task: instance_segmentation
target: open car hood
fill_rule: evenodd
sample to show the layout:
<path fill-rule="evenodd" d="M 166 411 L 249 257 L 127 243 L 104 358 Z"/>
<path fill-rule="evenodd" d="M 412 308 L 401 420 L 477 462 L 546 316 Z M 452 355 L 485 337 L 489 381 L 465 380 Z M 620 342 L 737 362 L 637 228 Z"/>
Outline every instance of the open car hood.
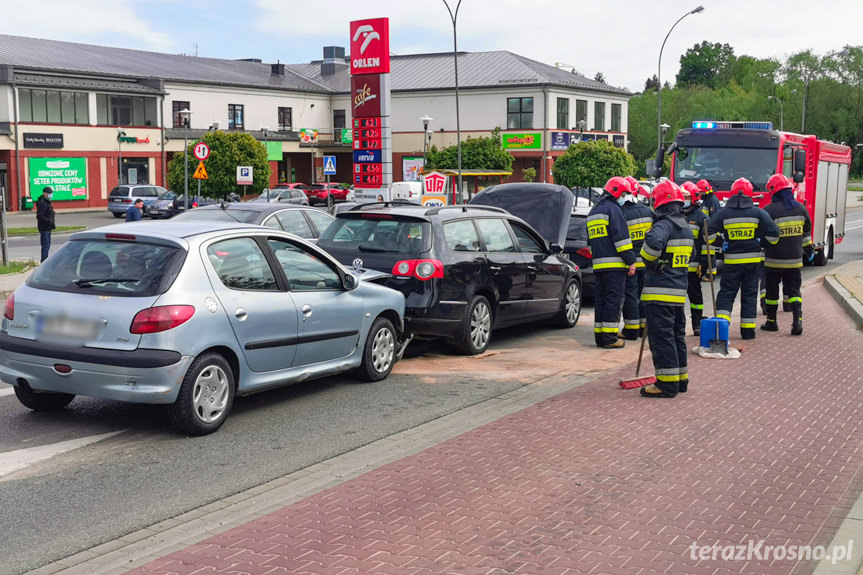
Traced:
<path fill-rule="evenodd" d="M 502 208 L 530 224 L 546 241 L 564 246 L 571 213 L 576 199 L 569 188 L 561 185 L 536 183 L 509 183 L 488 187 L 478 193 L 471 199 L 470 204 L 486 205 Z"/>

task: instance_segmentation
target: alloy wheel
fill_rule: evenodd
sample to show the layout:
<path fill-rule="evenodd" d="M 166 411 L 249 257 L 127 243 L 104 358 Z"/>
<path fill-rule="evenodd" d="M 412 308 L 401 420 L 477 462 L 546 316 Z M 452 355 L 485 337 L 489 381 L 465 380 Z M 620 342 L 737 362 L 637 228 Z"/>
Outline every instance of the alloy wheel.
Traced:
<path fill-rule="evenodd" d="M 198 418 L 205 423 L 212 423 L 218 420 L 224 412 L 228 402 L 229 394 L 229 384 L 227 374 L 219 366 L 209 366 L 201 372 L 195 382 L 193 392 L 193 400 L 194 410 Z"/>

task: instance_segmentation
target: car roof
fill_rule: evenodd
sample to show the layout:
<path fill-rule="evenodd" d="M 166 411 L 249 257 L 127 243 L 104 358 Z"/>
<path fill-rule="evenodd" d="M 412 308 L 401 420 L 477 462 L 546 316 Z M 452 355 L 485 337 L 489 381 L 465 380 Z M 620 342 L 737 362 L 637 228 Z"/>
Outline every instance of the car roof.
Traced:
<path fill-rule="evenodd" d="M 207 211 L 220 210 L 237 211 L 264 212 L 269 213 L 284 209 L 314 209 L 304 205 L 278 202 L 228 202 L 223 209 L 221 203 L 202 206 L 194 209 L 197 211 Z"/>
<path fill-rule="evenodd" d="M 352 208 L 338 213 L 337 218 L 345 216 L 358 217 L 358 214 L 368 213 L 398 215 L 430 220 L 435 216 L 441 219 L 457 219 L 467 213 L 474 215 L 503 215 L 519 219 L 505 210 L 489 206 L 471 205 L 437 206 L 432 207 L 408 202 L 374 202 L 358 204 Z"/>
<path fill-rule="evenodd" d="M 172 240 L 177 243 L 185 243 L 181 241 L 197 236 L 217 236 L 225 232 L 246 230 L 256 232 L 266 230 L 276 233 L 280 231 L 253 224 L 247 224 L 235 222 L 201 221 L 179 221 L 172 220 L 145 222 L 127 222 L 110 225 L 74 233 L 70 236 L 70 240 L 97 239 L 105 239 L 106 234 L 117 235 L 115 239 L 122 240 L 124 236 L 132 236 L 136 238 L 151 238 L 165 240 Z"/>

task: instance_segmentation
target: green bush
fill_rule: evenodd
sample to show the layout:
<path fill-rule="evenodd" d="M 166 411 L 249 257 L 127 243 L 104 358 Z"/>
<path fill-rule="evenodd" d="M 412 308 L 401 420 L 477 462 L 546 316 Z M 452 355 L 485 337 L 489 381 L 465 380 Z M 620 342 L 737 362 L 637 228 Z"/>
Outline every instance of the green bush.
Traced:
<path fill-rule="evenodd" d="M 602 187 L 612 176 L 630 176 L 635 174 L 637 166 L 633 157 L 622 148 L 617 147 L 608 141 L 599 140 L 578 143 L 572 146 L 556 160 L 552 168 L 552 172 L 555 182 L 569 187 Z"/>

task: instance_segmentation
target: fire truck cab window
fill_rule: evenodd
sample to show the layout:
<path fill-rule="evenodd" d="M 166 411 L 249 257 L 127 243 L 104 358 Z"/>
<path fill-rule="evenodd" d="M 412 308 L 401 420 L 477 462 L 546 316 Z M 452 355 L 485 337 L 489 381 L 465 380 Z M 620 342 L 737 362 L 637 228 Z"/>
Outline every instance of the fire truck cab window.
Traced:
<path fill-rule="evenodd" d="M 757 190 L 763 190 L 768 178 L 773 174 L 776 168 L 776 149 L 763 148 L 688 147 L 685 154 L 677 154 L 675 165 L 675 181 L 687 180 L 696 181 L 703 178 L 708 180 L 718 189 L 727 190 L 736 179 L 743 177 L 747 178 Z"/>

